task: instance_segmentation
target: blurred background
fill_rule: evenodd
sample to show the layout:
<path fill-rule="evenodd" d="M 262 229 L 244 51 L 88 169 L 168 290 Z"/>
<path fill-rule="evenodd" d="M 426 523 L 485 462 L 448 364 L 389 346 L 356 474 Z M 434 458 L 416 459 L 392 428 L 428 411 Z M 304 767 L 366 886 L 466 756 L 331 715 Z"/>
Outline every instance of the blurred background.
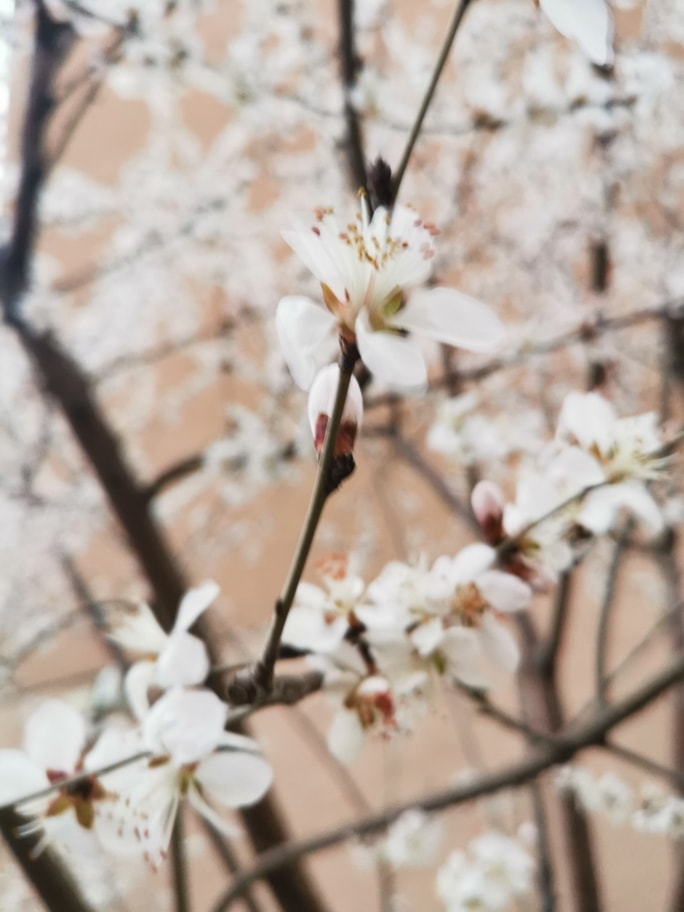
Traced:
<path fill-rule="evenodd" d="M 454 8 L 448 1 L 360 0 L 353 4 L 357 64 L 345 73 L 341 53 L 345 4 L 307 0 L 212 0 L 83 4 L 52 0 L 44 8 L 74 34 L 54 82 L 56 103 L 44 138 L 49 152 L 22 312 L 34 326 L 49 330 L 74 362 L 146 509 L 188 582 L 216 579 L 223 593 L 210 611 L 216 649 L 228 662 L 256 656 L 293 551 L 316 469 L 303 393 L 293 385 L 276 344 L 273 314 L 283 294 L 317 294 L 316 283 L 279 234 L 320 205 L 354 216 L 357 184 L 350 144 L 350 111 L 361 127 L 363 157 L 398 164 Z M 511 336 L 500 360 L 426 344 L 434 382 L 426 396 L 401 400 L 372 382 L 365 389 L 365 427 L 356 447 L 357 471 L 327 507 L 305 578 L 318 583 L 317 564 L 330 555 L 353 554 L 366 581 L 391 560 L 433 559 L 477 539 L 467 505 L 475 481 L 490 477 L 512 495 L 516 469 L 552 436 L 562 397 L 570 390 L 601 387 L 624 415 L 656 409 L 673 429 L 683 418 L 675 324 L 645 318 L 594 334 L 595 323 L 684 301 L 682 209 L 684 202 L 684 7 L 680 0 L 614 2 L 616 64 L 598 69 L 552 27 L 532 0 L 476 0 L 463 21 L 402 185 L 400 198 L 439 226 L 434 278 L 489 303 L 507 323 Z M 98 627 L 98 603 L 112 598 L 152 599 L 149 577 L 75 431 L 10 325 L 0 330 L 0 744 L 18 746 L 24 720 L 46 695 L 60 695 L 99 718 L 118 705 L 117 659 Z M 525 743 L 475 713 L 469 701 L 450 693 L 409 737 L 373 741 L 349 771 L 339 769 L 324 748 L 331 710 L 320 694 L 293 708 L 264 710 L 254 720 L 256 734 L 275 770 L 275 793 L 294 835 L 305 835 L 524 755 Z M 605 910 L 669 909 L 676 851 L 666 839 L 591 820 Z M 13 230 L 36 31 L 34 3 L 0 5 L 0 126 L 6 117 L 0 222 L 3 242 Z M 609 540 L 597 542 L 578 572 L 557 678 L 564 711 L 570 719 L 594 695 L 592 640 L 614 550 Z M 670 609 L 673 598 L 656 557 L 634 547 L 621 564 L 611 624 L 609 663 L 620 663 Z M 70 862 L 97 910 L 173 909 L 170 873 L 87 855 Z M 358 867 L 345 847 L 316 855 L 306 866 L 333 912 L 379 909 L 378 874 Z M 521 789 L 447 814 L 444 856 L 492 824 L 512 830 L 534 817 L 529 793 Z M 186 815 L 193 909 L 210 909 L 228 879 L 203 828 Z M 671 765 L 672 707 L 665 698 L 618 732 L 621 743 Z M 0 854 L 0 906 L 8 912 L 41 908 L 5 849 Z M 673 644 L 662 628 L 615 681 L 618 695 L 661 665 Z M 559 911 L 572 910 L 556 797 L 545 781 Z M 440 910 L 430 872 L 399 872 L 394 889 L 412 910 Z M 451 454 L 437 453 L 426 442 L 446 399 L 464 395 Z M 602 752 L 588 751 L 581 762 L 598 773 L 612 768 L 636 789 L 647 774 Z M 674 485 L 661 499 L 673 527 L 684 517 L 684 504 Z M 530 612 L 542 631 L 549 624 L 553 594 L 540 594 Z M 492 690 L 503 706 L 517 706 L 516 690 L 504 674 Z M 276 907 L 265 886 L 253 892 L 264 910 Z M 251 856 L 246 838 L 233 846 L 243 862 Z"/>

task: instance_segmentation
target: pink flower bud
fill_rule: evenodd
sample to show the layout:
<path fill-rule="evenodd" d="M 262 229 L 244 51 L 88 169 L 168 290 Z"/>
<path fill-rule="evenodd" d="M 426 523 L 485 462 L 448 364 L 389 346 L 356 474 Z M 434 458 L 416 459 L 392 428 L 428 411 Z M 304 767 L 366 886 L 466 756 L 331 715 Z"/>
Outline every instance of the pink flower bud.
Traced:
<path fill-rule="evenodd" d="M 475 516 L 484 533 L 486 540 L 491 544 L 496 544 L 503 536 L 503 529 L 502 524 L 504 504 L 504 499 L 502 491 L 494 482 L 484 480 L 478 483 L 474 488 L 471 495 L 471 505 Z"/>
<path fill-rule="evenodd" d="M 333 409 L 339 377 L 339 367 L 335 363 L 322 369 L 317 375 L 311 387 L 308 402 L 308 414 L 316 451 L 320 456 L 323 446 L 328 422 Z M 352 453 L 357 432 L 362 423 L 363 409 L 363 400 L 362 393 L 356 378 L 352 375 L 335 446 L 334 457 Z"/>

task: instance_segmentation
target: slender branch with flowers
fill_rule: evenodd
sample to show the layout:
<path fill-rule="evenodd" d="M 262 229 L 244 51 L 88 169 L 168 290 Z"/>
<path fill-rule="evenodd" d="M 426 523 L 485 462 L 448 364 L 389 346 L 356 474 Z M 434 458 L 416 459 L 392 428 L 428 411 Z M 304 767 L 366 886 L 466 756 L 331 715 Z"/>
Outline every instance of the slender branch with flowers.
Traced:
<path fill-rule="evenodd" d="M 0 820 L 4 839 L 47 908 L 56 912 L 115 908 L 137 863 L 145 878 L 169 876 L 175 912 L 199 907 L 193 814 L 223 858 L 207 908 L 259 907 L 262 879 L 283 912 L 319 912 L 331 906 L 331 888 L 306 858 L 344 844 L 350 909 L 374 905 L 353 895 L 352 877 L 377 876 L 379 907 L 488 912 L 549 908 L 602 912 L 618 888 L 601 863 L 594 833 L 607 825 L 678 847 L 684 835 L 681 765 L 684 737 L 678 445 L 681 441 L 681 278 L 678 272 L 676 139 L 668 95 L 684 75 L 669 38 L 675 13 L 640 10 L 643 48 L 632 51 L 634 23 L 602 0 L 459 0 L 450 11 L 400 9 L 339 0 L 336 26 L 295 4 L 248 3 L 230 24 L 211 0 L 142 4 L 34 0 L 12 37 L 31 56 L 15 202 L 0 249 L 0 371 L 11 393 L 0 392 L 0 512 L 12 534 L 0 537 L 0 603 L 23 621 L 1 626 L 3 686 L 23 710 L 21 746 L 0 747 Z M 21 676 L 54 633 L 77 634 L 81 608 L 59 616 L 59 579 L 72 584 L 97 547 L 125 552 L 128 562 L 103 592 L 96 568 L 76 591 L 94 643 L 108 639 L 114 659 L 86 699 L 59 678 L 48 700 L 33 700 Z M 142 99 L 149 119 L 139 148 L 110 184 L 71 165 L 100 108 Z M 291 719 L 299 712 L 360 816 L 333 820 Z M 664 697 L 675 703 L 671 753 L 632 735 Z M 69 231 L 87 238 L 98 265 L 60 276 L 55 255 Z M 218 387 L 226 424 L 192 436 L 203 394 Z M 658 898 L 666 912 L 680 912 L 684 866 L 673 852 L 672 887 Z M 275 548 L 297 541 L 281 576 Z M 253 850 L 234 849 L 240 818 Z M 214 133 L 201 119 L 216 108 L 225 115 Z M 669 654 L 644 659 L 666 631 Z M 557 820 L 565 833 L 562 853 L 549 836 Z M 303 216 L 302 194 L 320 204 Z M 419 898 L 403 895 L 421 877 Z M 23 547 L 5 561 L 16 535 Z"/>

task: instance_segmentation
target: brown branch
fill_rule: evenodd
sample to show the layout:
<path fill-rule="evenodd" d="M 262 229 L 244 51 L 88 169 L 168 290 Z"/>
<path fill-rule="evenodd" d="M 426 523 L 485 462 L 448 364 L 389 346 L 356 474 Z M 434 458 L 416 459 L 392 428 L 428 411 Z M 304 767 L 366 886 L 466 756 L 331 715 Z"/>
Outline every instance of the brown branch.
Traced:
<path fill-rule="evenodd" d="M 431 793 L 419 798 L 395 804 L 381 811 L 313 836 L 286 845 L 264 855 L 254 867 L 237 880 L 214 907 L 212 912 L 225 912 L 242 894 L 247 887 L 283 865 L 300 858 L 340 844 L 355 836 L 369 835 L 384 829 L 406 811 L 417 807 L 427 812 L 439 812 L 495 793 L 503 789 L 517 787 L 529 782 L 554 765 L 567 762 L 581 750 L 602 743 L 610 731 L 642 710 L 674 685 L 684 679 L 684 657 L 681 657 L 628 696 L 598 713 L 594 718 L 571 733 L 559 736 L 554 746 L 541 749 L 529 758 L 506 767 L 497 772 L 481 776 L 476 781 Z"/>
<path fill-rule="evenodd" d="M 684 770 L 684 683 L 680 683 L 675 689 L 672 713 L 672 741 L 671 752 L 673 765 L 680 770 Z M 661 560 L 662 570 L 668 593 L 668 602 L 679 602 L 681 598 L 681 580 L 676 558 L 677 537 L 672 529 L 667 548 Z M 675 866 L 672 895 L 670 899 L 670 909 L 674 912 L 679 912 L 684 906 L 684 854 L 679 846 L 675 846 Z M 673 613 L 669 623 L 671 644 L 675 657 L 684 657 L 684 610 Z M 684 794 L 684 786 L 680 786 L 680 794 Z"/>
<path fill-rule="evenodd" d="M 634 524 L 630 518 L 624 524 L 617 541 L 609 568 L 600 612 L 596 643 L 595 664 L 596 696 L 599 702 L 605 702 L 608 690 L 608 679 L 606 667 L 609 625 L 611 617 L 611 611 L 615 602 L 615 592 L 620 568 L 627 550 L 629 537 Z"/>
<path fill-rule="evenodd" d="M 249 713 L 268 706 L 279 705 L 293 706 L 300 702 L 308 696 L 320 690 L 323 684 L 324 675 L 317 671 L 310 671 L 301 674 L 279 675 L 274 678 L 270 692 L 266 694 L 262 693 L 252 674 L 238 675 L 229 684 L 226 690 L 226 697 L 231 707 L 244 707 Z"/>
<path fill-rule="evenodd" d="M 205 464 L 204 451 L 202 453 L 187 457 L 172 465 L 161 473 L 151 482 L 144 488 L 144 495 L 147 501 L 151 501 L 157 497 L 168 487 L 190 475 L 194 474 L 202 469 Z"/>
<path fill-rule="evenodd" d="M 340 58 L 340 72 L 344 97 L 344 114 L 346 126 L 345 144 L 349 171 L 352 188 L 355 192 L 361 188 L 367 189 L 367 174 L 361 126 L 358 113 L 352 98 L 352 93 L 356 85 L 357 77 L 362 65 L 356 49 L 354 18 L 354 0 L 338 0 L 338 13 L 340 32 L 339 54 Z"/>
<path fill-rule="evenodd" d="M 567 796 L 559 796 L 559 803 L 567 850 L 567 859 L 571 882 L 575 912 L 600 912 L 601 906 L 599 887 L 595 865 L 591 831 L 585 813 Z M 553 661 L 540 668 L 533 660 L 539 648 L 535 631 L 529 618 L 525 616 L 520 618 L 520 628 L 523 635 L 524 647 L 523 655 L 530 658 L 523 662 L 519 676 L 523 704 L 526 708 L 526 719 L 536 719 L 542 730 L 555 734 L 560 730 L 563 724 L 563 715 L 557 681 L 557 662 Z M 562 646 L 562 640 L 560 634 L 554 648 L 554 656 L 558 655 Z"/>
<path fill-rule="evenodd" d="M 0 810 L 0 830 L 27 879 L 32 885 L 47 909 L 53 912 L 95 912 L 80 894 L 80 890 L 58 855 L 49 848 L 35 854 L 44 836 L 40 829 L 30 835 L 18 836 L 17 829 L 26 824 L 27 818 L 13 810 L 5 808 Z"/>
<path fill-rule="evenodd" d="M 170 846 L 171 852 L 171 878 L 174 902 L 176 912 L 190 912 L 189 883 L 184 843 L 184 825 L 183 814 L 185 809 L 182 802 L 178 807 L 172 833 Z"/>
<path fill-rule="evenodd" d="M 0 252 L 0 302 L 6 320 L 10 322 L 17 318 L 20 299 L 26 288 L 37 228 L 38 201 L 48 167 L 48 159 L 45 146 L 46 133 L 57 103 L 54 93 L 55 78 L 76 39 L 71 25 L 54 22 L 41 2 L 37 2 L 34 41 L 28 98 L 23 127 L 21 149 L 21 170 L 10 241 Z"/>

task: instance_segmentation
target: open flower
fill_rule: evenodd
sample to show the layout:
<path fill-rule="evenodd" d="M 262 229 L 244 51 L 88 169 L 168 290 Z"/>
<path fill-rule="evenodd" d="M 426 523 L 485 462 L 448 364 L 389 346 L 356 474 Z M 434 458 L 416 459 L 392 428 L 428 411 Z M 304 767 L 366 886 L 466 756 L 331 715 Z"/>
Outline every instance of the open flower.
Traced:
<path fill-rule="evenodd" d="M 84 830 L 93 830 L 102 807 L 111 803 L 115 796 L 95 774 L 85 776 L 75 783 L 67 784 L 69 779 L 90 769 L 96 769 L 85 755 L 87 744 L 86 724 L 81 714 L 69 704 L 57 699 L 46 700 L 28 719 L 24 730 L 24 750 L 0 750 L 0 804 L 23 800 L 18 809 L 32 819 L 18 829 L 22 836 L 43 829 L 44 835 L 38 847 L 38 851 L 51 840 L 67 836 L 74 822 Z M 127 755 L 126 750 L 119 749 L 118 753 L 99 751 L 104 766 Z M 39 798 L 31 799 L 30 795 L 41 791 L 52 785 L 54 790 Z M 112 746 L 117 739 L 114 735 L 109 740 Z"/>
<path fill-rule="evenodd" d="M 419 390 L 427 383 L 427 369 L 421 349 L 404 331 L 414 332 L 434 340 L 477 351 L 491 350 L 503 342 L 504 326 L 487 306 L 451 288 L 437 288 L 415 291 L 406 302 L 404 291 L 424 283 L 430 275 L 434 253 L 433 238 L 437 232 L 433 225 L 423 222 L 411 208 L 397 205 L 391 214 L 380 206 L 370 218 L 367 200 L 361 197 L 361 211 L 354 222 L 341 224 L 330 209 L 318 210 L 314 227 L 299 225 L 282 235 L 321 284 L 324 307 L 303 295 L 282 298 L 276 310 L 276 325 L 283 354 L 297 385 L 308 390 L 314 378 L 326 340 L 338 334 L 357 345 L 364 363 L 378 379 L 394 387 Z"/>
<path fill-rule="evenodd" d="M 222 831 L 234 835 L 236 831 L 214 808 L 214 803 L 231 809 L 252 804 L 261 798 L 271 784 L 272 772 L 268 763 L 261 757 L 257 743 L 249 738 L 224 731 L 228 708 L 212 691 L 174 688 L 157 701 L 146 716 L 143 726 L 143 743 L 152 756 L 134 769 L 121 787 L 121 796 L 107 832 L 101 827 L 98 831 L 99 838 L 109 850 L 122 854 L 141 851 L 154 866 L 165 856 L 180 801 L 186 798 L 200 814 Z"/>
<path fill-rule="evenodd" d="M 117 603 L 109 615 L 110 636 L 126 648 L 134 652 L 146 654 L 151 657 L 135 663 L 128 671 L 125 682 L 126 693 L 134 714 L 141 720 L 149 707 L 147 693 L 150 687 L 157 687 L 164 690 L 173 687 L 191 686 L 204 682 L 209 671 L 209 658 L 205 644 L 187 631 L 218 595 L 219 588 L 215 582 L 209 581 L 188 591 L 181 601 L 171 634 L 165 633 L 147 604 Z"/>
<path fill-rule="evenodd" d="M 515 671 L 519 661 L 519 649 L 512 635 L 497 619 L 496 615 L 520 611 L 528 606 L 531 595 L 531 588 L 516 576 L 492 568 L 496 560 L 496 550 L 484 544 L 475 544 L 464 548 L 455 558 L 441 557 L 435 562 L 433 573 L 447 581 L 453 590 L 446 613 L 417 628 L 412 635 L 418 649 L 425 654 L 438 650 L 443 651 L 450 632 L 474 633 L 483 654 L 492 662 L 507 671 Z M 456 664 L 453 673 L 465 681 Z"/>
<path fill-rule="evenodd" d="M 635 514 L 653 534 L 663 529 L 662 512 L 642 482 L 660 477 L 665 463 L 659 451 L 662 445 L 654 412 L 620 419 L 609 401 L 596 392 L 584 394 L 574 392 L 565 397 L 559 418 L 556 437 L 563 448 L 547 462 L 546 473 L 567 494 L 580 493 L 585 487 L 601 486 L 583 496 L 577 522 L 598 535 L 610 529 L 619 510 L 624 508 Z"/>

